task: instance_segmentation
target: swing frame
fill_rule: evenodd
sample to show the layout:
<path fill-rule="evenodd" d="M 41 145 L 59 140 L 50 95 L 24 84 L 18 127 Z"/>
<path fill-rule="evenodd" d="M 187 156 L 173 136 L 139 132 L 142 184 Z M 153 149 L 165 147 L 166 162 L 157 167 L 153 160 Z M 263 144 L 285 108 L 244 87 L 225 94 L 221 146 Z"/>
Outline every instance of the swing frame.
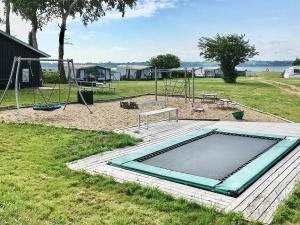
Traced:
<path fill-rule="evenodd" d="M 195 89 L 196 91 L 195 82 L 195 75 L 196 71 L 201 70 L 202 70 L 202 67 L 199 67 L 195 68 L 179 68 L 167 69 L 163 69 L 153 68 L 155 69 L 150 72 L 154 73 L 155 83 L 155 100 L 158 101 L 158 73 L 167 73 L 169 77 L 165 80 L 164 81 L 164 87 L 165 97 L 167 98 L 169 97 L 168 90 L 168 85 L 170 88 L 170 86 L 167 82 L 168 79 L 172 78 L 172 74 L 176 72 L 184 73 L 183 81 L 181 87 L 177 85 L 178 81 L 174 81 L 176 83 L 171 86 L 172 92 L 171 96 L 174 95 L 175 91 L 176 88 L 182 90 L 179 92 L 184 92 L 184 96 L 185 100 L 186 103 L 192 99 L 192 104 L 196 103 L 195 102 Z M 190 84 L 190 80 L 192 80 L 192 85 Z M 188 73 L 192 74 L 190 75 L 192 76 L 188 76 Z"/>
<path fill-rule="evenodd" d="M 21 62 L 25 61 L 29 62 L 29 67 L 32 61 L 45 62 L 58 62 L 67 63 L 68 67 L 68 73 L 67 77 L 68 83 L 68 93 L 67 98 L 64 105 L 63 110 L 65 110 L 67 106 L 70 102 L 70 98 L 72 85 L 72 80 L 75 84 L 78 92 L 84 104 L 88 110 L 90 114 L 94 113 L 92 111 L 86 102 L 83 96 L 79 85 L 76 79 L 74 65 L 73 59 L 50 59 L 30 58 L 14 57 L 13 63 L 9 79 L 5 89 L 1 97 L 0 101 L 0 105 L 1 105 L 6 94 L 9 88 L 12 83 L 13 77 L 15 78 L 14 86 L 15 92 L 16 107 L 17 111 L 18 120 L 21 121 L 23 120 L 22 117 L 20 110 L 21 105 L 19 100 L 20 98 L 20 90 L 19 75 Z M 72 74 L 74 78 L 73 80 L 72 78 Z"/>

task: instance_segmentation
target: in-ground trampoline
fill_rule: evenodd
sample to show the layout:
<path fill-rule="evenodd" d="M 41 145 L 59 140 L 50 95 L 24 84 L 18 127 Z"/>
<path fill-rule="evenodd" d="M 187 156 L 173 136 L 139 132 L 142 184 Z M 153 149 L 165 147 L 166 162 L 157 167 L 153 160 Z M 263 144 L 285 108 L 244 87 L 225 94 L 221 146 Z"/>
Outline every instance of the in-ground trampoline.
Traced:
<path fill-rule="evenodd" d="M 217 129 L 202 129 L 181 137 L 174 140 L 164 142 L 158 145 L 146 148 L 140 151 L 117 158 L 109 162 L 111 165 L 125 169 L 134 171 L 195 187 L 219 193 L 236 197 L 247 188 L 269 169 L 299 144 L 299 138 L 267 134 L 255 134 L 221 130 Z"/>

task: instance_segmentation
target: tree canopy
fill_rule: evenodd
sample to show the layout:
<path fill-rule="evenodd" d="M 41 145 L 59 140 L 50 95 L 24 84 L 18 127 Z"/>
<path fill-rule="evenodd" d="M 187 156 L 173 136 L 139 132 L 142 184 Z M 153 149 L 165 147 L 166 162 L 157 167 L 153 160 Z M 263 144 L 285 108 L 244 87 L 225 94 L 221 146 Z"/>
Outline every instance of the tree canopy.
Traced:
<path fill-rule="evenodd" d="M 84 25 L 86 26 L 90 23 L 98 20 L 102 17 L 104 17 L 106 12 L 114 9 L 118 10 L 124 17 L 126 7 L 132 8 L 135 4 L 137 0 L 66 0 L 62 1 L 52 0 L 48 0 L 48 2 L 55 15 L 55 17 L 60 19 L 61 21 L 59 25 L 60 29 L 59 38 L 59 59 L 63 59 L 64 57 L 65 33 L 67 29 L 67 18 L 72 17 L 80 16 Z M 58 68 L 61 73 L 61 80 L 66 81 L 63 63 L 59 61 Z"/>
<path fill-rule="evenodd" d="M 298 57 L 293 61 L 292 65 L 295 66 L 300 66 L 300 59 Z"/>
<path fill-rule="evenodd" d="M 224 36 L 217 34 L 214 38 L 204 37 L 200 38 L 198 44 L 200 51 L 200 55 L 204 57 L 205 59 L 213 61 L 220 63 L 221 69 L 223 73 L 223 78 L 225 82 L 230 83 L 235 83 L 238 76 L 238 73 L 235 68 L 238 65 L 247 61 L 259 53 L 256 50 L 255 46 L 249 44 L 249 40 L 245 40 L 245 35 L 241 35 L 233 34 Z"/>
<path fill-rule="evenodd" d="M 38 49 L 37 35 L 37 31 L 42 29 L 42 27 L 48 23 L 52 18 L 52 11 L 47 1 L 41 0 L 10 0 L 13 5 L 13 10 L 16 14 L 21 16 L 22 18 L 23 19 L 30 22 L 32 28 L 29 34 L 29 37 L 30 43 L 33 47 Z"/>
<path fill-rule="evenodd" d="M 150 65 L 159 69 L 167 69 L 176 68 L 180 67 L 181 63 L 179 57 L 175 56 L 177 55 L 170 54 L 166 54 L 164 55 L 159 55 L 155 57 L 151 58 L 149 63 Z"/>

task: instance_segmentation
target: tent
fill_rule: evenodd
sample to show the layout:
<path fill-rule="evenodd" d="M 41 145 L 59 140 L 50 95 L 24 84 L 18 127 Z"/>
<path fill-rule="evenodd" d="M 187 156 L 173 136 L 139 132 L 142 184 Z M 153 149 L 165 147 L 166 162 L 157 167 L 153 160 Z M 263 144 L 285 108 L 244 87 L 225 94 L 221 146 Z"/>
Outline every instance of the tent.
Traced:
<path fill-rule="evenodd" d="M 289 68 L 284 71 L 284 73 L 283 77 L 286 78 L 300 78 L 300 66 L 293 66 Z"/>

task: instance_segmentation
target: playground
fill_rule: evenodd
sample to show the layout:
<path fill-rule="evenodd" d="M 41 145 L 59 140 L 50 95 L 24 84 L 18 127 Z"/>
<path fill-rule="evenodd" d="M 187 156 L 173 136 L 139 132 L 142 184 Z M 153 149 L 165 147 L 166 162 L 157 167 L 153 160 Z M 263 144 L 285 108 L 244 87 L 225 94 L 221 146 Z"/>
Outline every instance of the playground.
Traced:
<path fill-rule="evenodd" d="M 35 111 L 30 108 L 22 108 L 21 111 L 24 122 L 52 125 L 60 127 L 99 130 L 113 130 L 137 125 L 137 116 L 140 109 L 124 109 L 120 107 L 120 101 L 108 101 L 106 102 L 96 103 L 90 107 L 93 113 L 92 114 L 88 113 L 85 107 L 79 104 L 69 104 L 65 110 L 61 109 L 51 112 L 39 111 Z M 200 105 L 204 108 L 204 112 L 193 112 L 193 109 L 190 103 L 185 103 L 184 98 L 169 97 L 167 106 L 178 107 L 179 109 L 179 119 L 213 120 L 236 121 L 235 120 L 231 113 L 237 110 L 245 111 L 245 117 L 243 121 L 262 122 L 286 122 L 271 115 L 264 114 L 241 106 L 236 106 L 233 108 L 223 109 L 212 103 L 203 103 L 200 99 L 196 99 L 196 104 Z M 17 122 L 17 111 L 14 109 L 8 110 L 0 111 L 0 120 L 8 122 Z M 139 103 L 154 101 L 154 95 L 147 95 L 129 99 L 132 101 Z M 165 115 L 161 114 L 148 119 L 156 121 L 167 119 Z M 159 108 L 159 106 L 155 106 L 151 107 L 148 107 L 147 110 L 154 110 Z M 165 96 L 160 96 L 159 99 L 165 99 Z"/>

